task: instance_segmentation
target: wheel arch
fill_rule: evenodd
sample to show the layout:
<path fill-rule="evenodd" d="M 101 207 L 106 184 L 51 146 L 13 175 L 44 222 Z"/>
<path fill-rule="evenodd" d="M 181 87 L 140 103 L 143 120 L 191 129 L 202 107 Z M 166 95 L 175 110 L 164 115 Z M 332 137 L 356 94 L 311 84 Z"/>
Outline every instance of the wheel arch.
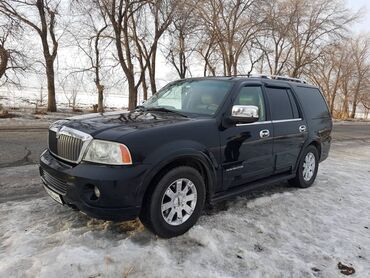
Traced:
<path fill-rule="evenodd" d="M 143 206 L 143 202 L 146 202 L 150 196 L 159 180 L 169 171 L 177 167 L 182 166 L 187 166 L 191 167 L 195 169 L 200 173 L 204 180 L 206 192 L 206 201 L 210 200 L 211 197 L 214 191 L 214 185 L 216 181 L 216 172 L 211 160 L 206 154 L 198 151 L 195 151 L 187 153 L 179 154 L 162 161 L 153 168 L 147 175 L 138 193 L 138 196 L 142 196 L 142 202 L 141 206 Z"/>
<path fill-rule="evenodd" d="M 315 147 L 317 149 L 319 157 L 319 161 L 321 158 L 321 151 L 322 147 L 320 142 L 317 140 L 313 140 L 307 147 L 311 145 Z"/>
<path fill-rule="evenodd" d="M 314 146 L 317 149 L 319 157 L 319 162 L 321 158 L 321 149 L 322 149 L 320 141 L 316 139 L 312 139 L 303 146 L 300 152 L 294 168 L 292 170 L 293 174 L 294 173 L 297 171 L 299 163 L 301 160 L 303 155 L 306 148 L 310 146 Z"/>

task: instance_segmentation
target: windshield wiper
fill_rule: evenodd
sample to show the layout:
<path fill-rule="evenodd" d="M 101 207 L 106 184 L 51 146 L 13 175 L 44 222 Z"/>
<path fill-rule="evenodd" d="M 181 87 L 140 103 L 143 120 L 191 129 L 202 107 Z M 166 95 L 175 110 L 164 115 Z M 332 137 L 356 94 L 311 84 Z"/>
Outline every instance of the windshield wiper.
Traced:
<path fill-rule="evenodd" d="M 162 112 L 173 113 L 181 116 L 184 117 L 188 118 L 188 116 L 181 113 L 177 111 L 173 110 L 163 107 L 147 107 L 149 108 L 144 108 L 146 112 L 147 111 L 157 111 Z"/>
<path fill-rule="evenodd" d="M 141 105 L 137 106 L 136 106 L 135 110 L 139 110 L 146 111 L 147 110 L 145 106 Z"/>

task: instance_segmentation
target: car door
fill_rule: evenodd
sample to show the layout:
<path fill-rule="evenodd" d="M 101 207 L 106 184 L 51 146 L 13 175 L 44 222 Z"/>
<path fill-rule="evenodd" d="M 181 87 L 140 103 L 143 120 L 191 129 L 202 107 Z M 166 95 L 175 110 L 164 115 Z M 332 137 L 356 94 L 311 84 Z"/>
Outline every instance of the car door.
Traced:
<path fill-rule="evenodd" d="M 280 173 L 291 170 L 297 162 L 298 156 L 307 137 L 307 127 L 306 122 L 303 117 L 291 88 L 287 87 L 272 87 L 266 86 L 265 91 L 268 99 L 272 122 L 274 131 L 273 150 L 275 158 L 275 173 Z"/>
<path fill-rule="evenodd" d="M 227 113 L 231 114 L 232 105 L 253 105 L 259 107 L 259 121 L 251 123 L 233 123 L 220 131 L 222 165 L 223 175 L 223 185 L 224 189 L 240 185 L 271 175 L 273 171 L 274 162 L 273 157 L 273 130 L 271 121 L 268 121 L 269 113 L 265 100 L 262 85 L 242 85 L 238 91 Z"/>

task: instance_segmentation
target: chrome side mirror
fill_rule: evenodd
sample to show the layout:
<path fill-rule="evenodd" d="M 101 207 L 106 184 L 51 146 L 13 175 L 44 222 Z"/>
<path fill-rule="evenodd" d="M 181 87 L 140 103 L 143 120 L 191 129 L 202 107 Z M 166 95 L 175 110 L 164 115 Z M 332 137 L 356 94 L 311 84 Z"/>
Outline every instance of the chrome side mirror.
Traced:
<path fill-rule="evenodd" d="M 257 106 L 249 105 L 235 105 L 232 107 L 231 118 L 232 120 L 236 122 L 251 123 L 259 120 L 259 109 Z"/>

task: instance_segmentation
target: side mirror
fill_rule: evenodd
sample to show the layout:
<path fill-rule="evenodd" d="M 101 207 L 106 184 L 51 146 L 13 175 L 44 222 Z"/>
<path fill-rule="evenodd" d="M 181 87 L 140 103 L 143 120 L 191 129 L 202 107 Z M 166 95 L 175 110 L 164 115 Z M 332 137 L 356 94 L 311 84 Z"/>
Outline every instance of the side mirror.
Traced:
<path fill-rule="evenodd" d="M 230 119 L 235 122 L 248 123 L 250 123 L 258 121 L 259 117 L 259 109 L 257 106 L 249 105 L 233 105 Z"/>

